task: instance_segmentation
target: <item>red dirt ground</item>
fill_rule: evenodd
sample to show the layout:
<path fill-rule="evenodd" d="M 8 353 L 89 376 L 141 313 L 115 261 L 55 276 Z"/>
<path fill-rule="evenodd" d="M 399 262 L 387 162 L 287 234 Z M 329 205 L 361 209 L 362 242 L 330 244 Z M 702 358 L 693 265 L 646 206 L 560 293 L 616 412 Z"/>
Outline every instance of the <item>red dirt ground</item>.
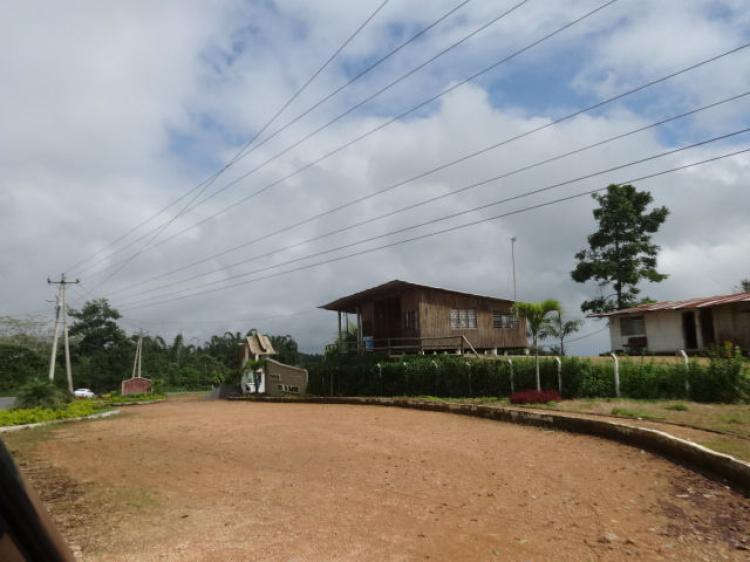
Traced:
<path fill-rule="evenodd" d="M 750 501 L 724 486 L 647 453 L 604 440 L 448 414 L 379 407 L 305 404 L 273 404 L 191 400 L 132 407 L 122 417 L 59 426 L 38 439 L 13 434 L 6 438 L 79 556 L 92 561 L 212 560 L 357 561 L 454 560 L 749 560 Z"/>

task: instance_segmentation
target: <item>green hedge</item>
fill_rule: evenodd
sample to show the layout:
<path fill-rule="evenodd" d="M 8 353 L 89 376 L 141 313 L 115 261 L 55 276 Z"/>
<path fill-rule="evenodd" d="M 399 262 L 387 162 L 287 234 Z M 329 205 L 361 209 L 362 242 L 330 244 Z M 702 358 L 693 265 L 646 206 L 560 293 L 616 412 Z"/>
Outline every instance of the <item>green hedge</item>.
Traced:
<path fill-rule="evenodd" d="M 507 361 L 443 355 L 431 356 L 410 356 L 399 360 L 367 355 L 334 359 L 310 366 L 308 392 L 315 395 L 360 396 L 410 396 L 467 397 L 508 396 L 511 391 L 510 368 Z M 741 402 L 750 399 L 750 374 L 747 363 L 739 358 L 731 359 L 715 358 L 707 366 L 692 362 L 688 371 L 680 364 L 641 362 L 637 360 L 621 361 L 620 366 L 620 396 L 638 399 L 689 399 L 705 402 Z M 615 392 L 612 362 L 571 357 L 562 359 L 562 394 L 563 398 L 614 397 Z M 535 388 L 534 358 L 513 358 L 514 391 Z M 540 375 L 543 388 L 558 389 L 557 363 L 546 357 L 540 359 Z"/>
<path fill-rule="evenodd" d="M 44 408 L 40 407 L 32 408 L 18 408 L 0 411 L 0 426 L 7 426 L 29 424 L 71 418 L 83 417 L 103 411 L 107 408 L 103 403 L 91 400 L 81 400 L 73 402 L 62 408 Z"/>

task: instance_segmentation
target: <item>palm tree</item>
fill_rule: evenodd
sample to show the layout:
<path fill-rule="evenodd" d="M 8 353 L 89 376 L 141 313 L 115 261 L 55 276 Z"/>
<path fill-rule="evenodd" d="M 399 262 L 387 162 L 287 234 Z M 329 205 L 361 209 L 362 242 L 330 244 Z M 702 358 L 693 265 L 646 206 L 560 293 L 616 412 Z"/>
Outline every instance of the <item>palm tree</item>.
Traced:
<path fill-rule="evenodd" d="M 535 363 L 536 383 L 537 391 L 541 390 L 539 355 L 539 338 L 544 335 L 544 329 L 548 321 L 548 315 L 553 312 L 558 312 L 562 309 L 558 300 L 548 299 L 538 303 L 517 302 L 515 306 L 517 314 L 526 320 L 527 329 L 532 339 L 535 355 Z"/>
<path fill-rule="evenodd" d="M 579 330 L 582 324 L 582 320 L 578 319 L 564 321 L 562 314 L 562 310 L 559 310 L 557 315 L 552 317 L 545 328 L 545 332 L 549 335 L 558 339 L 560 343 L 560 355 L 565 355 L 564 344 L 565 338 Z"/>

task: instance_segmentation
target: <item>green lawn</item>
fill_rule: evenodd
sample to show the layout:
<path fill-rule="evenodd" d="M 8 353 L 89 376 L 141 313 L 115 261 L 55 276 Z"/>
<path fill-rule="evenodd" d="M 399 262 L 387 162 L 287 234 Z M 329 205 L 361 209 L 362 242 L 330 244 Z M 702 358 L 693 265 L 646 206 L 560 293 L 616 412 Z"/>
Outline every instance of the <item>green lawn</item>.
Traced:
<path fill-rule="evenodd" d="M 556 403 L 529 405 L 528 408 L 544 409 L 585 414 L 594 414 L 633 419 L 640 419 L 667 424 L 675 424 L 718 433 L 714 434 L 707 434 L 696 442 L 711 449 L 731 455 L 746 461 L 750 461 L 750 404 L 713 404 L 699 403 L 681 400 L 645 400 L 597 398 L 587 399 L 566 400 Z M 430 396 L 425 396 L 418 399 L 509 406 L 508 398 L 438 398 Z M 680 434 L 676 427 L 673 433 Z M 669 426 L 665 425 L 665 430 L 669 432 Z"/>

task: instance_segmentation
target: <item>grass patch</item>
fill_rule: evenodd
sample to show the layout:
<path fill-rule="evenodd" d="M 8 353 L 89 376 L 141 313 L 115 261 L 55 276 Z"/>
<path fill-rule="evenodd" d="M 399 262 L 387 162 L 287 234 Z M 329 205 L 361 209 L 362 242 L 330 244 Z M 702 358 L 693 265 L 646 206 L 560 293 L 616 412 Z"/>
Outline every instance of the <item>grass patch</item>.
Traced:
<path fill-rule="evenodd" d="M 750 460 L 750 441 L 742 439 L 733 439 L 729 437 L 719 437 L 712 440 L 701 441 L 700 444 L 706 447 L 721 453 L 727 454 L 739 459 L 747 461 Z"/>
<path fill-rule="evenodd" d="M 60 408 L 44 408 L 40 407 L 32 408 L 20 408 L 0 411 L 0 427 L 44 422 L 88 416 L 108 409 L 108 405 L 99 401 L 89 400 L 78 400 Z"/>
<path fill-rule="evenodd" d="M 664 406 L 664 409 L 671 411 L 688 411 L 689 409 L 685 404 L 679 403 L 675 403 L 677 404 L 672 404 Z"/>
<path fill-rule="evenodd" d="M 611 413 L 614 416 L 637 419 L 656 420 L 654 421 L 664 420 L 664 417 L 657 416 L 645 411 L 619 407 L 614 407 L 616 408 L 612 408 Z"/>

